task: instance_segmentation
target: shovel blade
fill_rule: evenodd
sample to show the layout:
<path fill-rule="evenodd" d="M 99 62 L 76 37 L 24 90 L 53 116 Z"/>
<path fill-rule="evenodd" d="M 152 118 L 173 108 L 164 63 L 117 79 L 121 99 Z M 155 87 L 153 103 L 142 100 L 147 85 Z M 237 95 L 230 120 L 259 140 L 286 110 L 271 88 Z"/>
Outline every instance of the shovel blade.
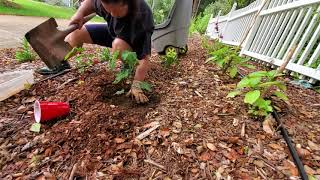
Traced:
<path fill-rule="evenodd" d="M 60 65 L 64 58 L 72 49 L 72 48 L 68 43 L 64 41 L 65 37 L 67 34 L 57 29 L 57 23 L 54 18 L 51 18 L 46 21 L 42 23 L 28 32 L 27 32 L 25 36 L 28 41 L 32 47 L 46 65 L 51 69 Z"/>

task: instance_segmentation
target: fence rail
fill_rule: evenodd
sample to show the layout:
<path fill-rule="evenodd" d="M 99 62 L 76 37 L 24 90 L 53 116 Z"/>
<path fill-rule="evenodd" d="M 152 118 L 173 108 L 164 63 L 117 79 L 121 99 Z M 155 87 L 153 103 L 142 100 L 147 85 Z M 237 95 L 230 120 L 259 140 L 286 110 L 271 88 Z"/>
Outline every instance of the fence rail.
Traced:
<path fill-rule="evenodd" d="M 236 3 L 227 15 L 223 16 L 212 17 L 209 22 L 206 35 L 214 39 L 218 39 L 223 43 L 237 46 L 241 46 L 241 55 L 245 55 L 267 63 L 274 66 L 280 66 L 290 50 L 295 46 L 297 47 L 287 67 L 287 71 L 298 73 L 301 79 L 307 79 L 310 83 L 314 83 L 320 80 L 320 6 L 320 0 L 258 0 L 243 8 L 236 11 Z"/>

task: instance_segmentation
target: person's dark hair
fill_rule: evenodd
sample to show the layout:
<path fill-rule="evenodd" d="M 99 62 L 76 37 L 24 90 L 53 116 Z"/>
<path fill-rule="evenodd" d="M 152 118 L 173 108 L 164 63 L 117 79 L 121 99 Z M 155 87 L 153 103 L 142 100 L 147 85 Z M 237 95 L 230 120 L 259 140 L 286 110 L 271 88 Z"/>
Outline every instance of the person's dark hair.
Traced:
<path fill-rule="evenodd" d="M 128 12 L 129 10 L 128 14 L 131 16 L 136 17 L 138 10 L 139 6 L 138 8 L 138 1 L 140 0 L 100 0 L 103 2 L 107 4 L 116 4 L 120 3 L 127 4 L 128 6 Z"/>

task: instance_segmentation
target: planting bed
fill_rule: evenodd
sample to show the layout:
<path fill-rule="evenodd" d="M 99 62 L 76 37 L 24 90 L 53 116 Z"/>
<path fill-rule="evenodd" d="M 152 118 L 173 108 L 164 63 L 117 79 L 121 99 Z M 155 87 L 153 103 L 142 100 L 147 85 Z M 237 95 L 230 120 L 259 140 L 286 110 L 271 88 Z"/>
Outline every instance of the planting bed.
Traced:
<path fill-rule="evenodd" d="M 59 77 L 38 83 L 32 87 L 0 103 L 0 179 L 68 179 L 74 166 L 76 168 L 74 177 L 78 179 L 154 179 L 239 179 L 286 179 L 299 175 L 284 141 L 279 133 L 269 134 L 263 129 L 262 121 L 249 116 L 241 98 L 227 99 L 227 95 L 236 85 L 239 79 L 231 79 L 214 66 L 205 64 L 206 52 L 201 47 L 199 36 L 189 39 L 189 53 L 181 58 L 180 66 L 167 69 L 162 67 L 158 56 L 154 52 L 151 58 L 151 68 L 147 81 L 153 85 L 153 92 L 148 94 L 150 101 L 147 105 L 138 105 L 132 100 L 124 95 L 115 95 L 114 93 L 124 88 L 127 92 L 130 86 L 125 83 L 121 85 L 113 85 L 114 75 L 102 64 L 97 64 L 82 75 L 75 70 Z M 288 84 L 289 103 L 277 102 L 281 117 L 300 154 L 308 174 L 320 180 L 320 95 L 313 91 L 299 88 Z M 51 101 L 59 101 L 70 102 L 71 112 L 67 118 L 42 125 L 40 134 L 28 131 L 34 121 L 33 117 L 32 106 L 35 99 Z M 16 69 L 30 69 L 42 66 L 42 62 L 19 64 L 14 61 L 14 49 L 2 49 L 0 53 L 0 72 Z M 142 140 L 136 140 L 137 136 L 153 126 L 157 121 L 161 126 Z M 96 47 L 88 46 L 87 51 L 93 53 Z M 70 79 L 74 80 L 64 85 Z M 248 69 L 241 72 L 246 74 Z"/>

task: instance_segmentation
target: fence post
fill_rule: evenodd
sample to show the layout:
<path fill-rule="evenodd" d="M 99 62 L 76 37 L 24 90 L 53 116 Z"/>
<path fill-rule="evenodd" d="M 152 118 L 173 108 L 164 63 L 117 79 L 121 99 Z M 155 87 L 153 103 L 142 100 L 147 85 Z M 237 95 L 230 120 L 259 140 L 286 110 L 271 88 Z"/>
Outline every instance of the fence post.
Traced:
<path fill-rule="evenodd" d="M 266 0 L 262 2 L 258 11 L 256 15 L 256 18 L 253 19 L 253 26 L 250 26 L 250 28 L 247 36 L 243 41 L 243 48 L 241 49 L 240 56 L 243 56 L 244 51 L 248 49 L 250 49 L 249 48 L 258 29 L 261 23 L 262 19 L 260 15 L 261 11 L 265 9 L 268 6 L 266 6 L 270 0 Z"/>
<path fill-rule="evenodd" d="M 219 37 L 221 36 L 217 37 L 221 40 L 223 37 L 225 32 L 226 32 L 228 24 L 229 24 L 229 19 L 231 18 L 232 14 L 235 10 L 237 5 L 237 3 L 234 3 L 231 10 L 230 11 L 228 15 L 226 24 L 222 31 L 221 32 L 222 38 Z"/>

